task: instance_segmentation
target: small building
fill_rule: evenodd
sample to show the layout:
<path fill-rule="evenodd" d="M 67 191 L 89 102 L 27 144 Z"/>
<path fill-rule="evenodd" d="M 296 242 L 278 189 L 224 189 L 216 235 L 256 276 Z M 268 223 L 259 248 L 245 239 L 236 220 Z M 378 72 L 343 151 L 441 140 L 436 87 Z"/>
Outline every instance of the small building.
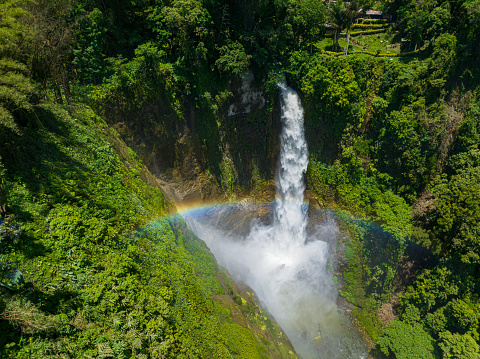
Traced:
<path fill-rule="evenodd" d="M 365 18 L 374 19 L 386 19 L 391 20 L 391 15 L 386 13 L 381 12 L 383 11 L 372 10 L 368 10 L 366 11 L 365 12 Z"/>

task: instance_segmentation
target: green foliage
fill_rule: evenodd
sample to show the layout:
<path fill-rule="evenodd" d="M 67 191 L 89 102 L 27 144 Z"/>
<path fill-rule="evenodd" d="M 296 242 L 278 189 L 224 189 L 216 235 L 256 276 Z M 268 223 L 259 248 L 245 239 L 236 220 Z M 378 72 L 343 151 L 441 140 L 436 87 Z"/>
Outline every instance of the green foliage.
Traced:
<path fill-rule="evenodd" d="M 208 28 L 211 23 L 210 13 L 203 7 L 201 2 L 196 0 L 175 0 L 168 6 L 160 6 L 152 8 L 148 18 L 152 25 L 152 29 L 157 35 L 160 43 L 164 44 L 164 50 L 169 54 L 176 56 L 180 64 L 191 65 L 194 61 L 201 62 L 205 55 L 202 50 L 209 41 L 209 35 Z"/>
<path fill-rule="evenodd" d="M 390 326 L 386 328 L 383 336 L 378 341 L 381 350 L 386 356 L 402 359 L 414 358 L 421 359 L 435 358 L 434 350 L 433 339 L 424 329 L 421 324 L 417 323 L 412 325 L 399 321 L 393 321 Z"/>
<path fill-rule="evenodd" d="M 424 40 L 433 38 L 444 32 L 448 26 L 451 18 L 450 8 L 450 4 L 447 0 L 442 4 L 438 4 L 437 1 L 426 1 L 424 2 L 411 2 L 406 6 L 401 9 L 402 22 L 404 25 L 407 36 L 413 41 L 417 43 L 422 43 Z"/>
<path fill-rule="evenodd" d="M 385 29 L 383 27 L 379 27 L 381 28 L 366 30 L 352 31 L 350 32 L 350 36 L 354 36 L 353 37 L 361 35 L 369 35 L 383 33 L 385 32 Z M 339 34 L 340 36 L 344 37 L 348 34 L 343 32 Z M 327 37 L 333 37 L 332 33 L 328 35 L 325 36 Z M 356 24 L 355 28 L 362 28 L 357 26 Z M 365 28 L 367 28 L 367 25 L 365 25 Z"/>
<path fill-rule="evenodd" d="M 244 48 L 241 43 L 237 42 L 232 42 L 234 43 L 229 43 L 219 48 L 220 56 L 215 63 L 216 67 L 224 74 L 231 74 L 234 76 L 239 76 L 245 74 L 249 67 L 251 55 L 247 55 Z"/>
<path fill-rule="evenodd" d="M 361 25 L 354 24 L 356 4 L 339 2 L 328 7 L 316 0 L 223 2 L 188 0 L 158 1 L 40 0 L 35 2 L 8 0 L 0 3 L 0 230 L 2 310 L 6 302 L 12 315 L 0 322 L 1 357 L 92 357 L 191 356 L 228 357 L 232 355 L 258 357 L 265 353 L 245 330 L 231 323 L 224 308 L 210 302 L 210 293 L 222 294 L 223 287 L 215 278 L 215 264 L 206 250 L 177 221 L 142 227 L 170 210 L 162 193 L 141 181 L 148 177 L 139 161 L 93 112 L 74 101 L 88 102 L 100 116 L 129 125 L 123 132 L 133 143 L 147 133 L 161 134 L 153 149 L 173 167 L 184 160 L 177 144 L 195 153 L 199 168 L 212 172 L 225 193 L 233 197 L 243 183 L 259 183 L 272 174 L 266 170 L 273 157 L 275 126 L 267 113 L 275 108 L 276 84 L 283 75 L 302 92 L 311 162 L 307 180 L 314 196 L 324 205 L 349 210 L 365 220 L 346 220 L 353 237 L 346 252 L 344 296 L 363 309 L 353 312 L 373 337 L 380 337 L 383 327 L 375 313 L 394 290 L 394 278 L 408 238 L 422 237 L 438 254 L 441 264 L 419 272 L 397 307 L 401 321 L 386 330 L 382 348 L 391 355 L 420 355 L 420 344 L 407 354 L 412 332 L 418 328 L 429 349 L 432 337 L 445 357 L 478 357 L 478 288 L 474 285 L 479 272 L 479 115 L 478 103 L 480 20 L 479 0 L 397 1 L 374 5 L 392 14 L 397 23 L 367 19 Z M 227 75 L 239 76 L 252 69 L 259 84 L 266 77 L 267 106 L 243 119 L 224 117 L 226 103 L 236 85 Z M 336 26 L 334 51 L 341 33 L 356 39 L 349 57 L 329 51 L 331 40 L 322 41 L 325 21 Z M 411 41 L 396 53 L 384 53 L 384 45 L 402 38 Z M 35 331 L 24 323 L 30 321 L 49 329 Z M 65 108 L 52 104 L 51 99 L 73 103 Z M 360 42 L 376 38 L 373 50 Z M 179 141 L 184 131 L 191 131 L 192 139 Z M 146 155 L 143 142 L 136 148 L 143 159 Z M 371 35 L 389 28 L 388 35 Z M 315 41 L 321 53 L 312 54 Z"/>
<path fill-rule="evenodd" d="M 439 256 L 441 263 L 429 262 L 430 270 L 420 269 L 401 298 L 396 314 L 399 318 L 388 328 L 378 321 L 377 312 L 381 304 L 391 298 L 387 294 L 404 290 L 392 284 L 399 261 L 409 261 L 408 257 L 402 258 L 404 247 L 393 245 L 395 241 L 382 241 L 378 232 L 371 233 L 347 217 L 348 229 L 352 238 L 345 252 L 346 264 L 343 268 L 344 287 L 341 294 L 358 307 L 353 313 L 359 322 L 379 344 L 385 355 L 392 357 L 440 357 L 443 350 L 444 357 L 476 357 L 478 344 L 477 291 L 475 285 L 478 268 L 477 190 L 478 148 L 478 81 L 475 85 L 470 81 L 477 77 L 474 56 L 466 58 L 465 53 L 473 54 L 477 48 L 470 41 L 478 36 L 466 28 L 476 28 L 476 19 L 465 17 L 458 21 L 460 14 L 473 14 L 476 5 L 470 2 L 407 2 L 391 4 L 398 19 L 400 32 L 392 40 L 405 37 L 413 41 L 410 52 L 405 48 L 398 54 L 353 51 L 348 58 L 336 52 L 328 52 L 327 42 L 318 42 L 319 54 L 294 53 L 291 59 L 291 76 L 303 92 L 309 148 L 312 154 L 307 179 L 315 198 L 324 206 L 344 209 L 380 222 L 384 230 L 396 239 L 409 238 L 429 244 Z M 353 75 L 337 79 L 328 73 L 327 61 L 347 62 Z M 429 349 L 424 352 L 413 341 L 417 328 Z M 335 85 L 348 101 L 341 102 L 330 96 Z M 383 256 L 383 249 L 374 246 L 375 241 L 382 244 L 392 256 L 389 260 Z M 472 343 L 472 354 L 466 349 L 468 341 Z M 356 92 L 348 99 L 350 88 L 356 88 Z M 468 66 L 468 76 L 461 66 Z M 361 29 L 368 29 L 369 20 Z M 359 58 L 364 53 L 372 56 Z"/>
<path fill-rule="evenodd" d="M 449 302 L 445 308 L 445 313 L 447 320 L 447 328 L 457 331 L 460 333 L 467 333 L 477 340 L 479 339 L 479 334 L 477 330 L 479 326 L 479 317 L 478 304 L 474 305 L 471 301 L 467 299 L 467 302 L 459 299 L 454 299 Z"/>
<path fill-rule="evenodd" d="M 381 130 L 379 140 L 382 144 L 378 153 L 381 160 L 381 165 L 380 169 L 390 174 L 400 183 L 409 183 L 408 187 L 404 185 L 401 191 L 412 200 L 415 196 L 415 189 L 422 188 L 430 178 L 431 174 L 431 170 L 428 166 L 428 158 L 433 155 L 433 148 L 430 153 L 422 149 L 428 149 L 428 144 L 422 144 L 422 141 L 428 141 L 428 137 L 419 130 L 422 128 L 422 117 L 424 117 L 424 103 L 421 98 L 419 101 L 411 105 L 403 107 L 401 111 L 391 111 L 387 120 L 383 122 L 384 127 Z M 393 153 L 398 154 L 393 159 L 391 155 Z"/>
<path fill-rule="evenodd" d="M 77 42 L 77 48 L 73 51 L 74 57 L 72 63 L 80 74 L 83 82 L 100 82 L 101 77 L 105 75 L 106 65 L 103 53 L 105 52 L 106 42 L 106 22 L 108 21 L 100 9 L 96 8 L 83 16 L 80 23 L 81 33 Z"/>
<path fill-rule="evenodd" d="M 447 331 L 440 334 L 441 342 L 439 345 L 443 353 L 442 358 L 477 359 L 480 357 L 480 348 L 478 344 L 471 336 L 467 335 L 463 335 Z"/>
<path fill-rule="evenodd" d="M 465 263 L 479 263 L 480 257 L 480 252 L 478 252 L 478 234 L 479 228 L 478 207 L 480 203 L 480 189 L 478 185 L 480 177 L 479 167 L 468 167 L 458 174 L 453 176 L 449 181 L 441 181 L 435 188 L 435 193 L 437 196 L 435 203 L 435 209 L 431 212 L 430 217 L 434 224 L 433 231 L 440 240 L 444 251 L 451 256 L 459 259 Z"/>
<path fill-rule="evenodd" d="M 363 24 L 386 24 L 390 21 L 387 19 L 370 19 L 368 18 L 363 20 Z"/>
<path fill-rule="evenodd" d="M 353 24 L 352 26 L 352 29 L 384 29 L 389 27 L 389 25 L 385 23 L 361 23 L 357 24 Z"/>
<path fill-rule="evenodd" d="M 220 163 L 221 179 L 222 188 L 228 196 L 232 196 L 234 193 L 235 186 L 238 180 L 238 176 L 232 161 L 229 157 L 229 152 L 225 152 L 222 162 Z"/>
<path fill-rule="evenodd" d="M 382 184 L 383 176 L 372 168 L 367 171 L 352 164 L 352 162 L 342 165 L 337 163 L 332 166 L 327 166 L 323 165 L 312 158 L 309 167 L 308 177 L 316 194 L 326 202 L 334 201 L 338 204 L 363 215 L 371 215 L 376 219 L 381 221 L 386 229 L 397 235 L 400 239 L 409 237 L 412 231 L 411 220 L 411 213 L 408 206 L 402 198 L 391 191 L 385 191 Z"/>
<path fill-rule="evenodd" d="M 452 278 L 452 272 L 446 268 L 436 267 L 433 271 L 427 270 L 418 276 L 413 287 L 409 287 L 404 298 L 410 303 L 416 306 L 424 314 L 434 309 L 438 308 L 444 305 L 454 298 L 458 294 L 459 290 L 458 286 Z"/>
<path fill-rule="evenodd" d="M 352 100 L 357 95 L 359 89 L 355 81 L 355 75 L 349 63 L 341 59 L 337 60 L 333 58 L 323 59 L 317 58 L 313 65 L 309 66 L 302 83 L 302 91 L 308 98 L 319 97 L 327 104 L 333 104 L 337 109 L 342 110 L 347 108 Z"/>
<path fill-rule="evenodd" d="M 23 275 L 21 271 L 17 268 L 18 264 L 8 261 L 4 256 L 0 256 L 0 287 L 9 288 L 7 289 L 13 290 L 23 283 Z"/>
<path fill-rule="evenodd" d="M 302 38 L 304 42 L 307 38 L 312 42 L 319 37 L 322 33 L 320 25 L 324 23 L 327 15 L 326 9 L 320 1 L 316 0 L 297 0 L 295 1 L 290 1 L 288 7 L 287 13 L 291 18 L 291 22 L 294 30 L 295 36 L 299 41 Z"/>
<path fill-rule="evenodd" d="M 160 92 L 164 92 L 168 99 L 172 110 L 177 116 L 181 118 L 182 108 L 180 102 L 176 97 L 177 88 L 179 79 L 175 73 L 171 64 L 163 62 L 164 52 L 152 43 L 146 43 L 139 46 L 135 51 L 135 57 L 130 61 L 126 62 L 120 58 L 114 62 L 114 74 L 106 80 L 104 84 L 98 86 L 92 87 L 88 97 L 92 104 L 96 108 L 102 111 L 106 111 L 113 104 L 123 109 L 130 110 L 138 109 L 153 97 Z"/>
<path fill-rule="evenodd" d="M 16 218 L 15 215 L 9 215 L 0 219 L 0 248 L 6 248 L 10 247 L 10 248 L 14 247 L 19 244 L 21 235 L 23 231 Z"/>
<path fill-rule="evenodd" d="M 251 331 L 233 323 L 228 310 L 212 300 L 212 295 L 225 295 L 222 285 L 217 279 L 217 264 L 204 243 L 195 237 L 180 217 L 158 220 L 173 209 L 159 189 L 148 186 L 141 179 L 148 175 L 138 157 L 88 108 L 81 106 L 66 107 L 50 104 L 41 104 L 30 111 L 37 116 L 37 122 L 27 122 L 21 133 L 9 132 L 2 135 L 10 142 L 1 142 L 2 162 L 2 185 L 10 189 L 4 197 L 5 210 L 12 214 L 1 218 L 0 297 L 2 316 L 0 323 L 1 356 L 7 358 L 41 358 L 49 355 L 79 357 L 147 357 L 264 358 L 269 349 L 259 343 Z M 146 46 L 138 51 L 136 61 L 144 64 L 157 49 Z"/>
<path fill-rule="evenodd" d="M 0 59 L 0 113 L 2 125 L 9 127 L 15 128 L 15 125 L 10 122 L 18 112 L 29 110 L 32 104 L 32 99 L 35 94 L 35 87 L 31 80 L 28 77 L 29 74 L 28 69 L 25 65 L 17 61 L 8 59 Z"/>
<path fill-rule="evenodd" d="M 15 0 L 2 1 L 0 5 L 0 58 L 14 58 L 19 59 L 20 56 L 25 55 L 21 53 L 28 47 L 28 43 L 32 38 L 33 34 L 25 24 L 25 20 L 31 19 L 31 14 L 21 6 L 22 2 L 23 1 Z"/>

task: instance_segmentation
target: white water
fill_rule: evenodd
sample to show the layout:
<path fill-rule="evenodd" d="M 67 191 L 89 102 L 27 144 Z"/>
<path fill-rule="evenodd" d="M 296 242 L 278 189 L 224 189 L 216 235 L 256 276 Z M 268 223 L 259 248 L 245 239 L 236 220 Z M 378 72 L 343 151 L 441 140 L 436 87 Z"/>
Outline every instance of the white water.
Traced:
<path fill-rule="evenodd" d="M 188 222 L 197 235 L 205 241 L 215 256 L 220 265 L 224 266 L 236 281 L 244 282 L 254 290 L 257 296 L 283 329 L 302 358 L 357 358 L 366 357 L 358 336 L 350 330 L 348 317 L 335 305 L 336 291 L 332 284 L 333 276 L 328 269 L 328 260 L 336 241 L 338 230 L 332 218 L 318 225 L 307 236 L 307 206 L 303 204 L 305 187 L 304 177 L 308 164 L 308 155 L 303 126 L 303 110 L 297 93 L 284 85 L 280 85 L 282 104 L 282 122 L 281 147 L 276 189 L 275 213 L 272 225 L 264 225 L 257 221 L 252 222 L 250 232 L 245 238 L 234 237 L 219 229 L 204 223 L 213 221 L 208 218 L 185 216 Z"/>
<path fill-rule="evenodd" d="M 302 247 L 306 240 L 306 209 L 303 205 L 305 186 L 304 177 L 308 164 L 308 152 L 304 134 L 303 111 L 298 95 L 291 89 L 281 83 L 280 87 L 282 102 L 282 125 L 279 168 L 276 184 L 276 213 L 274 225 L 275 242 L 285 251 L 295 250 Z"/>

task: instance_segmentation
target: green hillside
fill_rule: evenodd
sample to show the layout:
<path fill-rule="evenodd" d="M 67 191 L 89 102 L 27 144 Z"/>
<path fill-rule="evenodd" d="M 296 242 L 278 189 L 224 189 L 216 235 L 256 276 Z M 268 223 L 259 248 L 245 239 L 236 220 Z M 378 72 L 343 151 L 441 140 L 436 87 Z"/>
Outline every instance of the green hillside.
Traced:
<path fill-rule="evenodd" d="M 338 247 L 341 295 L 354 306 L 353 316 L 370 340 L 372 356 L 392 358 L 479 358 L 480 245 L 480 135 L 480 1 L 474 0 L 323 2 L 316 0 L 226 0 L 115 0 L 2 0 L 0 8 L 0 356 L 8 358 L 57 357 L 173 358 L 286 357 L 295 355 L 283 332 L 219 269 L 205 245 L 192 234 L 158 184 L 160 180 L 174 188 L 181 198 L 203 201 L 240 199 L 245 196 L 260 200 L 271 199 L 279 145 L 278 82 L 286 79 L 302 96 L 310 158 L 306 190 L 311 205 L 335 210 L 346 239 Z M 359 8 L 383 11 L 389 20 L 370 20 Z"/>
<path fill-rule="evenodd" d="M 217 280 L 217 266 L 212 255 L 187 227 L 180 217 L 171 217 L 175 208 L 155 185 L 155 180 L 138 158 L 99 117 L 85 107 L 39 103 L 25 113 L 25 123 L 21 124 L 11 121 L 2 125 L 2 172 L 1 275 L 1 356 L 14 358 L 77 357 L 95 358 L 152 357 L 181 357 L 240 358 L 290 357 L 288 343 L 282 344 L 287 338 L 262 332 L 255 336 L 246 328 L 234 323 L 230 318 L 230 310 L 239 310 L 231 299 L 240 294 L 233 291 L 228 279 Z M 213 294 L 231 304 L 222 306 L 219 301 L 211 300 Z M 274 340 L 270 349 L 261 339 L 265 341 Z M 259 308 L 248 304 L 255 315 Z"/>

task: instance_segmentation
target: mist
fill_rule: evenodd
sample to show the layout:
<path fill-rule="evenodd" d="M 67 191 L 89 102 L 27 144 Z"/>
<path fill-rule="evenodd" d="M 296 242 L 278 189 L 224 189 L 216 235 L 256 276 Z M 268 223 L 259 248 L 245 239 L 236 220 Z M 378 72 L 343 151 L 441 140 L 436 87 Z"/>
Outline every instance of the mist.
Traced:
<path fill-rule="evenodd" d="M 276 198 L 270 221 L 266 224 L 259 220 L 252 220 L 247 234 L 240 234 L 221 228 L 222 219 L 232 215 L 227 208 L 186 214 L 185 218 L 198 237 L 204 240 L 218 261 L 236 281 L 246 284 L 253 290 L 263 306 L 268 310 L 283 329 L 301 358 L 364 358 L 366 354 L 362 340 L 352 327 L 348 315 L 336 305 L 337 293 L 333 274 L 335 246 L 339 232 L 333 217 L 325 214 L 323 222 L 308 224 L 308 206 L 304 204 L 305 181 L 304 177 L 308 164 L 308 155 L 303 126 L 303 109 L 298 95 L 293 89 L 281 84 L 282 130 L 280 138 L 281 146 L 276 188 Z"/>

